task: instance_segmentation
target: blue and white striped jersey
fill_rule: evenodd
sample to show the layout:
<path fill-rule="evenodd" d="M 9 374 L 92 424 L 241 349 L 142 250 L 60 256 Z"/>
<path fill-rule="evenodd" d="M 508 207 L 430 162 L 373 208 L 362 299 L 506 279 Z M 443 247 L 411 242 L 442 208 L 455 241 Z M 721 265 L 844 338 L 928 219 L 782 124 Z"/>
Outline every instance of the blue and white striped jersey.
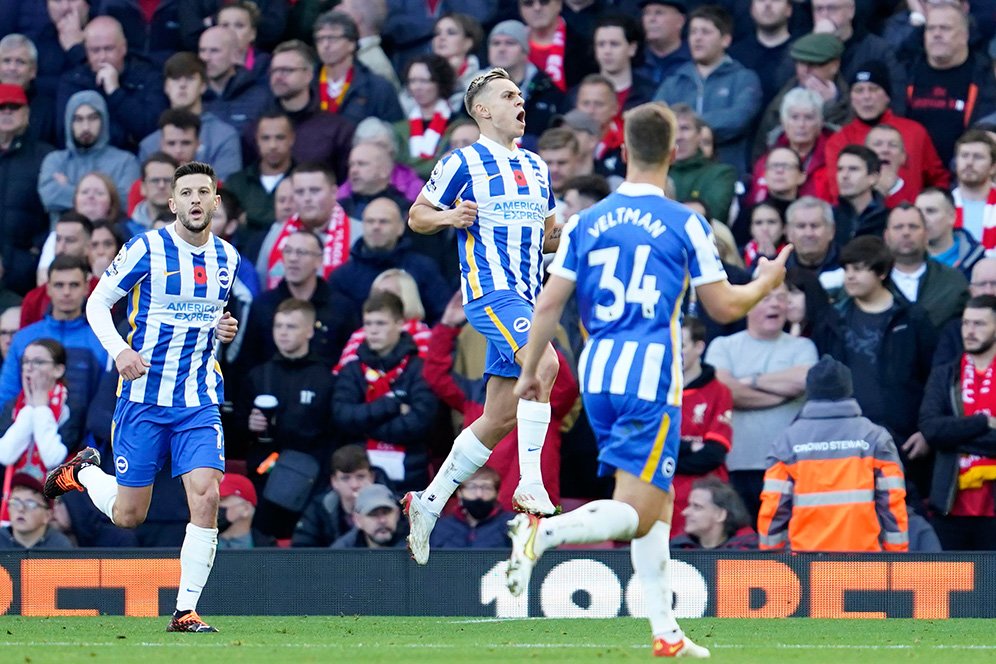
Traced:
<path fill-rule="evenodd" d="M 558 252 L 549 269 L 552 274 L 575 281 L 580 315 L 590 337 L 578 363 L 582 392 L 634 395 L 641 399 L 680 405 L 683 386 L 681 348 L 681 304 L 690 281 L 692 287 L 726 279 L 708 223 L 689 209 L 665 198 L 662 190 L 652 185 L 624 182 L 612 195 L 570 219 L 564 229 Z"/>
<path fill-rule="evenodd" d="M 464 199 L 478 204 L 478 218 L 471 227 L 457 230 L 464 304 L 496 290 L 512 290 L 534 304 L 542 282 L 542 249 L 546 218 L 555 212 L 556 202 L 549 184 L 548 166 L 535 153 L 520 149 L 510 150 L 483 136 L 475 144 L 455 151 L 438 162 L 421 193 L 437 208 L 454 208 Z"/>
<path fill-rule="evenodd" d="M 231 291 L 239 263 L 238 251 L 228 243 L 214 236 L 202 247 L 194 247 L 178 237 L 172 224 L 164 228 L 139 235 L 128 242 L 102 276 L 91 297 L 109 306 L 127 295 L 128 344 L 150 364 L 147 374 L 134 381 L 119 380 L 118 396 L 129 401 L 168 407 L 193 407 L 220 403 L 223 399 L 222 375 L 215 354 L 215 331 Z"/>

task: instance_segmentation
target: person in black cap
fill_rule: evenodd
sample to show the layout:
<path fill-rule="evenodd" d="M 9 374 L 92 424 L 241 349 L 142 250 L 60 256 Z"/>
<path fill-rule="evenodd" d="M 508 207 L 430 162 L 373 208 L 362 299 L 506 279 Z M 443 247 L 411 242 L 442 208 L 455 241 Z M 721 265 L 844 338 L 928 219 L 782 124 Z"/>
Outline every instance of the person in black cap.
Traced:
<path fill-rule="evenodd" d="M 854 398 L 851 370 L 825 354 L 822 359 L 808 371 L 806 379 L 806 403 L 796 420 L 774 441 L 768 457 L 758 521 L 759 545 L 762 550 L 823 551 L 907 551 L 909 547 L 908 522 L 903 468 L 894 442 L 887 430 L 862 416 L 861 409 Z"/>
<path fill-rule="evenodd" d="M 940 159 L 929 134 L 919 123 L 897 115 L 889 108 L 890 90 L 893 86 L 887 66 L 879 61 L 871 61 L 848 77 L 850 105 L 855 117 L 827 142 L 826 155 L 827 168 L 831 173 L 835 171 L 838 156 L 844 147 L 851 144 L 863 145 L 871 128 L 881 123 L 895 127 L 902 134 L 908 157 L 905 165 L 898 173 L 915 191 L 930 185 L 947 189 L 950 182 L 950 174 Z M 827 179 L 829 196 L 834 200 L 838 194 L 838 188 L 834 177 Z"/>
<path fill-rule="evenodd" d="M 687 9 L 685 0 L 641 0 L 642 24 L 645 35 L 643 53 L 636 62 L 634 70 L 638 76 L 652 80 L 658 85 L 678 68 L 692 59 L 687 43 L 682 36 L 686 20 Z"/>

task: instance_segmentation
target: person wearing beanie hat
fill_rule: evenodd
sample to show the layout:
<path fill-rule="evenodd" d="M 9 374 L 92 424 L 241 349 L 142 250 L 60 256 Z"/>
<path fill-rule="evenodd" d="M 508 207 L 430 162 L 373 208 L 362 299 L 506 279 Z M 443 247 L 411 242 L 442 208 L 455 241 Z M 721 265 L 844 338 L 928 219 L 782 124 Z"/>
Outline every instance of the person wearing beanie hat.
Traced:
<path fill-rule="evenodd" d="M 845 365 L 826 355 L 806 373 L 806 402 L 798 416 L 772 443 L 768 456 L 758 520 L 759 548 L 763 550 L 820 551 L 909 551 L 909 535 L 904 472 L 897 448 L 889 432 L 863 416 L 860 406 L 852 396 L 851 372 Z"/>
<path fill-rule="evenodd" d="M 897 115 L 890 107 L 891 94 L 895 89 L 895 74 L 885 61 L 868 60 L 849 72 L 845 69 L 850 86 L 849 95 L 850 107 L 854 117 L 826 142 L 826 164 L 831 173 L 835 172 L 838 156 L 844 147 L 852 144 L 863 145 L 871 128 L 879 124 L 895 127 L 902 135 L 907 151 L 907 162 L 899 171 L 899 175 L 913 192 L 931 186 L 947 189 L 950 183 L 950 173 L 941 160 L 930 136 L 924 126 L 913 120 Z M 840 192 L 835 177 L 827 177 L 827 195 L 834 201 Z"/>
<path fill-rule="evenodd" d="M 505 69 L 514 83 L 518 86 L 523 96 L 526 115 L 526 132 L 523 136 L 522 143 L 525 147 L 533 148 L 539 135 L 552 125 L 554 117 L 564 109 L 564 94 L 553 82 L 548 75 L 529 61 L 529 42 L 528 29 L 522 22 L 515 20 L 507 20 L 499 23 L 493 28 L 488 37 L 488 62 L 493 66 Z"/>

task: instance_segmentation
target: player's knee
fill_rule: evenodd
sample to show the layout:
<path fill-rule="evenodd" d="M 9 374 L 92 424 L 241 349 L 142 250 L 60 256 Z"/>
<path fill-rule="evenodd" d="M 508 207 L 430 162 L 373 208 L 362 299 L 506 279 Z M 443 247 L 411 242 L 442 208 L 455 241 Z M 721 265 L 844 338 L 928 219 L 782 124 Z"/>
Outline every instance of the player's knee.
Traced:
<path fill-rule="evenodd" d="M 115 526 L 128 529 L 133 529 L 144 523 L 148 512 L 136 509 L 119 509 L 115 506 L 113 522 Z"/>

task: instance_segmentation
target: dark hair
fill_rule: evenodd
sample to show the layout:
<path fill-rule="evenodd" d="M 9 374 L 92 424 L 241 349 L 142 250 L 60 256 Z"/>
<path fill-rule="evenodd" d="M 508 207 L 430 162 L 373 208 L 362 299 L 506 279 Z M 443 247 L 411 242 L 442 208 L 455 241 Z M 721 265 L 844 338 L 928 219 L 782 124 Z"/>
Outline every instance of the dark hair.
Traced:
<path fill-rule="evenodd" d="M 200 77 L 203 82 L 207 80 L 206 66 L 196 54 L 184 51 L 175 53 L 166 60 L 163 70 L 164 79 L 177 79 L 196 75 Z"/>
<path fill-rule="evenodd" d="M 320 29 L 328 27 L 338 27 L 342 29 L 344 37 L 354 45 L 354 52 L 359 39 L 359 32 L 357 24 L 350 15 L 340 10 L 333 9 L 320 14 L 314 21 L 312 32 L 314 36 Z"/>
<path fill-rule="evenodd" d="M 90 267 L 87 258 L 65 254 L 60 254 L 55 256 L 48 269 L 48 273 L 50 280 L 53 273 L 57 271 L 81 270 L 85 278 L 90 272 Z"/>
<path fill-rule="evenodd" d="M 837 160 L 839 164 L 839 157 L 845 155 L 850 155 L 855 156 L 862 160 L 866 165 L 866 169 L 869 174 L 875 173 L 879 173 L 881 168 L 881 162 L 877 154 L 869 148 L 863 145 L 857 144 L 850 144 L 841 149 Z"/>
<path fill-rule="evenodd" d="M 195 135 L 199 136 L 202 124 L 200 116 L 186 109 L 181 109 L 171 108 L 162 112 L 159 117 L 158 126 L 160 130 L 164 129 L 168 124 L 177 127 L 182 130 L 195 129 Z"/>
<path fill-rule="evenodd" d="M 364 314 L 384 311 L 393 316 L 395 320 L 404 320 L 404 304 L 401 299 L 396 294 L 381 291 L 377 291 L 372 293 L 364 303 L 362 310 Z"/>
<path fill-rule="evenodd" d="M 964 144 L 971 143 L 982 143 L 988 146 L 990 154 L 990 158 L 992 163 L 996 164 L 996 142 L 986 131 L 972 128 L 968 130 L 959 137 L 955 144 L 955 156 L 960 147 Z"/>
<path fill-rule="evenodd" d="M 566 181 L 564 185 L 564 191 L 577 190 L 579 195 L 588 197 L 596 201 L 600 201 L 611 193 L 611 189 L 605 177 L 597 174 L 575 176 Z"/>
<path fill-rule="evenodd" d="M 797 290 L 803 293 L 805 301 L 805 319 L 803 323 L 802 336 L 810 338 L 815 325 L 819 322 L 834 315 L 833 308 L 829 295 L 817 277 L 812 271 L 794 266 L 787 269 L 785 282 L 790 290 Z"/>
<path fill-rule="evenodd" d="M 175 191 L 178 180 L 183 177 L 196 174 L 207 175 L 211 179 L 212 187 L 217 188 L 217 176 L 212 166 L 202 162 L 195 161 L 179 166 L 174 173 L 171 189 Z"/>
<path fill-rule="evenodd" d="M 91 236 L 94 228 L 94 222 L 92 221 L 84 215 L 73 209 L 69 209 L 61 213 L 56 223 L 77 223 L 82 226 L 87 236 Z"/>
<path fill-rule="evenodd" d="M 479 479 L 490 482 L 493 484 L 496 491 L 500 489 L 501 481 L 501 476 L 495 469 L 486 465 L 479 468 L 465 481 L 469 481 L 473 479 Z"/>
<path fill-rule="evenodd" d="M 254 128 L 253 134 L 254 136 L 260 125 L 263 120 L 272 120 L 281 119 L 285 120 L 293 133 L 295 132 L 294 125 L 289 115 L 278 106 L 263 111 L 259 116 L 253 126 Z"/>
<path fill-rule="evenodd" d="M 295 298 L 288 298 L 280 302 L 274 314 L 283 314 L 287 313 L 300 312 L 314 323 L 317 318 L 316 310 L 313 304 L 308 301 Z"/>
<path fill-rule="evenodd" d="M 699 319 L 693 316 L 684 316 L 682 323 L 682 328 L 689 330 L 690 337 L 693 343 L 701 342 L 705 342 L 707 338 L 707 330 L 705 324 Z"/>
<path fill-rule="evenodd" d="M 892 254 L 881 238 L 871 235 L 865 235 L 854 238 L 845 245 L 840 253 L 839 264 L 843 267 L 850 265 L 862 265 L 879 276 L 889 276 L 894 263 L 894 259 Z"/>
<path fill-rule="evenodd" d="M 431 82 L 436 84 L 439 99 L 446 100 L 453 93 L 456 82 L 456 74 L 446 59 L 433 53 L 424 53 L 411 58 L 404 67 L 402 74 L 402 80 L 406 85 L 411 68 L 417 64 L 423 64 L 427 68 Z"/>
<path fill-rule="evenodd" d="M 250 0 L 228 0 L 220 6 L 215 16 L 215 23 L 218 23 L 217 18 L 223 10 L 232 8 L 236 9 L 240 9 L 244 11 L 249 15 L 250 23 L 253 28 L 257 28 L 261 17 L 261 11 L 258 5 Z"/>
<path fill-rule="evenodd" d="M 318 57 L 313 47 L 301 40 L 297 39 L 292 39 L 279 43 L 273 51 L 272 56 L 282 53 L 291 52 L 297 53 L 312 69 L 318 64 Z"/>
<path fill-rule="evenodd" d="M 173 156 L 161 151 L 156 151 L 151 154 L 142 162 L 141 169 L 141 176 L 143 180 L 147 177 L 147 166 L 153 163 L 165 163 L 170 165 L 174 170 L 179 167 L 179 163 Z"/>
<path fill-rule="evenodd" d="M 926 228 L 926 220 L 921 210 L 911 203 L 907 201 L 902 201 L 890 210 L 886 219 L 886 230 L 888 229 L 890 221 L 894 212 L 898 210 L 903 211 L 909 211 L 911 210 L 915 212 L 921 224 Z"/>
<path fill-rule="evenodd" d="M 309 237 L 315 241 L 315 244 L 319 251 L 323 251 L 323 246 L 322 239 L 315 233 L 311 231 L 304 228 L 302 228 L 288 235 L 288 238 L 292 236 L 302 235 Z"/>
<path fill-rule="evenodd" d="M 642 45 L 645 37 L 642 26 L 639 22 L 628 16 L 623 14 L 614 13 L 605 15 L 600 18 L 597 23 L 593 35 L 599 28 L 608 27 L 618 27 L 622 29 L 625 39 L 628 44 L 635 44 Z"/>
<path fill-rule="evenodd" d="M 365 448 L 355 444 L 342 446 L 331 455 L 331 465 L 333 472 L 351 473 L 361 470 L 368 470 L 372 468 Z"/>
<path fill-rule="evenodd" d="M 769 149 L 766 155 L 766 162 L 775 151 L 787 151 L 796 159 L 796 169 L 800 171 L 804 171 L 802 157 L 794 149 L 787 145 L 778 145 Z"/>
<path fill-rule="evenodd" d="M 472 42 L 469 52 L 472 53 L 479 48 L 484 39 L 484 32 L 481 23 L 474 17 L 464 13 L 454 12 L 448 12 L 437 19 L 433 26 L 433 35 L 436 28 L 443 19 L 449 19 L 453 21 L 463 30 L 465 37 L 470 38 Z"/>
<path fill-rule="evenodd" d="M 245 212 L 243 205 L 236 194 L 229 189 L 222 188 L 218 192 L 219 196 L 227 217 L 229 221 L 236 219 Z"/>
<path fill-rule="evenodd" d="M 690 12 L 688 16 L 688 25 L 694 18 L 699 18 L 712 22 L 722 35 L 732 35 L 733 29 L 733 20 L 729 12 L 724 8 L 718 5 L 702 5 Z"/>
<path fill-rule="evenodd" d="M 615 87 L 611 80 L 601 74 L 595 73 L 587 75 L 583 78 L 578 86 L 578 90 L 585 85 L 600 85 L 605 87 L 613 93 L 615 97 Z"/>
<path fill-rule="evenodd" d="M 709 491 L 713 502 L 717 507 L 726 511 L 727 515 L 724 525 L 724 531 L 727 537 L 734 535 L 737 531 L 751 523 L 751 519 L 742 500 L 736 491 L 727 483 L 713 476 L 708 476 L 695 481 L 692 486 L 692 490 L 700 489 Z"/>
<path fill-rule="evenodd" d="M 49 354 L 54 363 L 58 365 L 60 364 L 64 366 L 67 364 L 67 354 L 64 346 L 57 340 L 50 338 L 40 338 L 34 340 L 27 344 L 27 346 L 38 346 L 44 348 Z M 65 384 L 65 375 L 57 382 Z"/>
<path fill-rule="evenodd" d="M 92 229 L 91 236 L 97 229 L 105 229 L 110 232 L 115 242 L 116 249 L 120 249 L 125 242 L 125 237 L 123 234 L 119 225 L 111 220 L 103 219 L 97 221 L 92 224 Z"/>
<path fill-rule="evenodd" d="M 565 126 L 546 129 L 539 137 L 537 141 L 537 151 L 552 150 L 556 150 L 566 148 L 570 149 L 573 154 L 577 155 L 580 151 L 578 140 L 574 132 Z"/>
<path fill-rule="evenodd" d="M 321 173 L 325 178 L 329 185 L 334 187 L 339 186 L 335 174 L 330 167 L 318 162 L 306 162 L 296 165 L 289 174 L 290 178 L 297 174 L 306 173 Z"/>
<path fill-rule="evenodd" d="M 949 190 L 934 186 L 930 186 L 922 189 L 917 195 L 918 196 L 928 194 L 938 194 L 942 196 L 953 211 L 957 207 L 952 194 Z"/>
<path fill-rule="evenodd" d="M 965 308 L 989 309 L 996 315 L 996 296 L 987 294 L 972 297 L 965 303 Z"/>
<path fill-rule="evenodd" d="M 675 115 L 666 105 L 658 102 L 650 102 L 631 109 L 624 113 L 624 140 L 629 160 L 640 166 L 650 166 L 668 162 L 674 146 L 677 123 Z"/>
<path fill-rule="evenodd" d="M 712 212 L 708 204 L 703 199 L 692 196 L 684 199 L 680 201 L 683 205 L 696 204 L 702 207 L 704 212 L 703 216 L 708 221 L 712 219 Z"/>

